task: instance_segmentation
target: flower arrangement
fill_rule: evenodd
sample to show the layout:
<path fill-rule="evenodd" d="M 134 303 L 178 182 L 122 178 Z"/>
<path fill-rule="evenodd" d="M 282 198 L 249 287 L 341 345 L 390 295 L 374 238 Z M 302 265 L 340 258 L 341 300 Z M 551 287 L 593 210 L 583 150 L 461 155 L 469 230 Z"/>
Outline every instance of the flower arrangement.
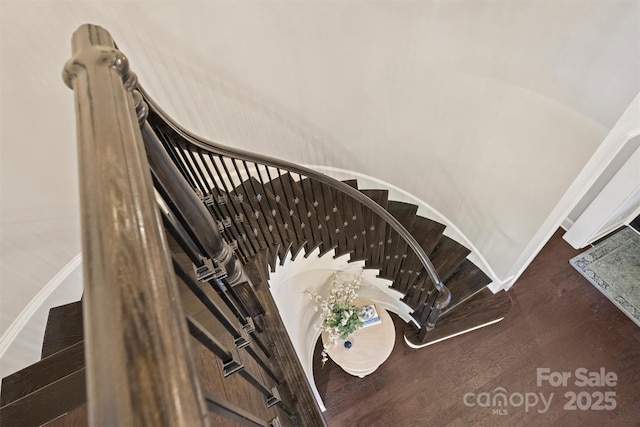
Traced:
<path fill-rule="evenodd" d="M 322 364 L 324 365 L 328 359 L 327 352 L 328 347 L 337 345 L 339 339 L 345 340 L 351 334 L 363 325 L 360 313 L 362 312 L 353 302 L 357 295 L 362 278 L 362 271 L 358 276 L 350 278 L 346 280 L 340 280 L 340 272 L 335 272 L 332 277 L 328 298 L 324 299 L 320 296 L 308 290 L 304 291 L 311 299 L 319 304 L 314 307 L 315 311 L 320 311 L 322 322 L 318 328 L 322 331 L 327 333 L 328 338 L 328 342 L 324 344 L 322 355 Z"/>

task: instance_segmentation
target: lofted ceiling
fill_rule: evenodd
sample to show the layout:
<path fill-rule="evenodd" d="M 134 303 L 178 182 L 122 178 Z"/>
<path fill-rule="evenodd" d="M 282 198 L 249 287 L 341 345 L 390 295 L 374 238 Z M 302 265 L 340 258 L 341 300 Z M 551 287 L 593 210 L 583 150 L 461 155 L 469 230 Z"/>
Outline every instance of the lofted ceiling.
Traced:
<path fill-rule="evenodd" d="M 221 143 L 305 164 L 342 168 L 382 179 L 419 197 L 451 220 L 482 251 L 500 278 L 512 275 L 515 261 L 640 88 L 640 10 L 638 1 L 469 1 L 304 2 L 288 1 L 232 2 L 224 1 L 168 2 L 2 1 L 0 12 L 1 74 L 0 161 L 1 243 L 0 334 L 4 332 L 47 282 L 80 252 L 73 98 L 59 76 L 70 53 L 70 36 L 81 23 L 101 24 L 111 32 L 147 91 L 187 129 Z"/>

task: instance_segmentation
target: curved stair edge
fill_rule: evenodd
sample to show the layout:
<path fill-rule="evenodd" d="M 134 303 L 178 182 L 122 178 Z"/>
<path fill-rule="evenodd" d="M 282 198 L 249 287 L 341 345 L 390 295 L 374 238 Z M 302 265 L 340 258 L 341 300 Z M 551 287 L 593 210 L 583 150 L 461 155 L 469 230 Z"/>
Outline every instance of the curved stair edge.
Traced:
<path fill-rule="evenodd" d="M 489 262 L 475 245 L 456 225 L 456 224 L 438 210 L 420 198 L 409 192 L 390 183 L 383 180 L 363 173 L 325 165 L 303 164 L 305 168 L 312 169 L 338 180 L 357 180 L 361 186 L 367 186 L 367 188 L 383 188 L 389 190 L 389 199 L 393 200 L 418 205 L 418 210 L 417 214 L 426 218 L 446 225 L 445 235 L 460 243 L 471 250 L 468 258 L 488 275 L 492 280 L 490 287 L 494 293 L 502 289 L 509 282 L 509 278 L 504 279 L 499 277 Z"/>

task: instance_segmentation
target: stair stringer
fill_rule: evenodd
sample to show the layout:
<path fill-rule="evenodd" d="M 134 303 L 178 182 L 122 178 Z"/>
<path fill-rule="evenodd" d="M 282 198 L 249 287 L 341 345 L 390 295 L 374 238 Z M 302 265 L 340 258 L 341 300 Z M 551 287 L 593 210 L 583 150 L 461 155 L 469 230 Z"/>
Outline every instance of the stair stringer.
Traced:
<path fill-rule="evenodd" d="M 358 275 L 362 270 L 362 278 L 359 296 L 369 299 L 399 316 L 406 322 L 413 320 L 411 316 L 412 309 L 399 299 L 404 295 L 390 287 L 391 281 L 376 276 L 380 271 L 376 269 L 363 269 L 365 261 L 349 262 L 349 254 L 334 258 L 334 250 L 319 258 L 320 251 L 317 247 L 308 257 L 299 257 L 292 261 L 289 254 L 284 265 L 279 265 L 275 272 L 271 274 L 269 279 L 270 289 L 283 321 L 297 354 L 314 395 L 322 411 L 326 409 L 317 389 L 313 374 L 313 360 L 315 347 L 321 332 L 317 327 L 320 323 L 320 313 L 314 310 L 315 303 L 304 293 L 306 289 L 326 297 L 333 273 L 340 271 L 348 275 Z"/>

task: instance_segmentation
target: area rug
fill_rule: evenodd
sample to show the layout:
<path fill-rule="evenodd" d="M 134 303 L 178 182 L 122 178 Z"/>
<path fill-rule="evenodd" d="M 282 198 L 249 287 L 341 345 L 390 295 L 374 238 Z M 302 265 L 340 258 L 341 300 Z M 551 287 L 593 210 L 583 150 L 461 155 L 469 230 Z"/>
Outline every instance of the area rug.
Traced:
<path fill-rule="evenodd" d="M 640 327 L 640 233 L 629 227 L 625 227 L 581 254 L 571 259 L 570 264 L 578 271 Z"/>

